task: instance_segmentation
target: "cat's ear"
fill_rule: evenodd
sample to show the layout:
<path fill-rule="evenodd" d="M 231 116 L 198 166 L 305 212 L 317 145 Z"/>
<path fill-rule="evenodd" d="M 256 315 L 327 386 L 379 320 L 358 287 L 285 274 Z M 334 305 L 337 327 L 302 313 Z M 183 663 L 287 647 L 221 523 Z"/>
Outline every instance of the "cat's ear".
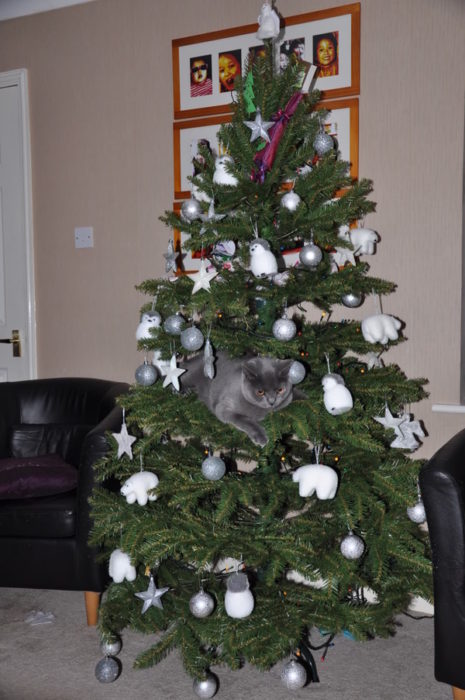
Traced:
<path fill-rule="evenodd" d="M 258 378 L 258 373 L 257 358 L 252 358 L 242 363 L 242 369 L 245 376 L 250 382 Z"/>
<path fill-rule="evenodd" d="M 290 368 L 293 361 L 292 359 L 288 359 L 286 360 L 280 360 L 279 363 L 279 370 L 278 374 L 279 378 L 283 380 L 287 380 Z"/>

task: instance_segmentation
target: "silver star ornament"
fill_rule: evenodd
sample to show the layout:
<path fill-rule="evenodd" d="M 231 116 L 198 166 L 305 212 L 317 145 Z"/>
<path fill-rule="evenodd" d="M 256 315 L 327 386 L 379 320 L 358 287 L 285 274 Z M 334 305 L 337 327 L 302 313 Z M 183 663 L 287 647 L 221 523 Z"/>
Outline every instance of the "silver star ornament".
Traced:
<path fill-rule="evenodd" d="M 255 119 L 254 121 L 244 121 L 244 123 L 247 127 L 251 129 L 251 133 L 250 142 L 252 142 L 259 138 L 263 138 L 266 142 L 270 142 L 269 136 L 267 132 L 276 123 L 272 121 L 268 122 L 263 122 L 260 109 L 257 107 Z"/>
<path fill-rule="evenodd" d="M 194 281 L 194 285 L 192 291 L 192 295 L 202 289 L 210 292 L 210 281 L 218 275 L 218 271 L 214 269 L 208 272 L 206 263 L 204 259 L 202 259 L 199 271 L 196 273 L 190 275 L 190 278 Z"/>
<path fill-rule="evenodd" d="M 123 422 L 121 428 L 121 433 L 113 433 L 113 436 L 116 440 L 118 444 L 118 450 L 117 459 L 121 458 L 123 454 L 127 454 L 131 460 L 133 457 L 131 445 L 136 441 L 136 437 L 128 435 L 127 427 L 125 422 Z"/>
<path fill-rule="evenodd" d="M 164 365 L 166 366 L 159 368 L 162 374 L 165 378 L 163 384 L 164 389 L 171 384 L 178 392 L 180 389 L 179 378 L 187 369 L 178 368 L 177 365 L 176 355 L 173 354 L 170 361 L 169 365 Z"/>
<path fill-rule="evenodd" d="M 174 247 L 173 240 L 169 240 L 168 245 L 167 253 L 163 254 L 163 256 L 165 259 L 165 272 L 169 273 L 172 269 L 175 271 L 177 266 L 176 261 L 177 256 Z"/>
<path fill-rule="evenodd" d="M 165 594 L 169 589 L 169 587 L 165 587 L 158 589 L 156 586 L 153 576 L 151 575 L 148 587 L 145 592 L 141 592 L 135 593 L 135 596 L 144 601 L 142 609 L 141 614 L 144 614 L 151 606 L 157 607 L 160 609 L 164 609 L 161 600 L 161 596 Z"/>
<path fill-rule="evenodd" d="M 386 405 L 385 412 L 385 417 L 379 416 L 375 416 L 374 419 L 381 424 L 386 428 L 391 428 L 395 430 L 399 427 L 400 424 L 404 421 L 404 417 L 395 418 L 392 414 Z"/>
<path fill-rule="evenodd" d="M 216 214 L 215 211 L 214 203 L 213 199 L 210 203 L 207 214 L 200 215 L 200 218 L 204 224 L 200 230 L 200 235 L 202 235 L 206 232 L 208 227 L 207 224 L 213 224 L 217 221 L 219 221 L 226 217 L 226 214 Z"/>

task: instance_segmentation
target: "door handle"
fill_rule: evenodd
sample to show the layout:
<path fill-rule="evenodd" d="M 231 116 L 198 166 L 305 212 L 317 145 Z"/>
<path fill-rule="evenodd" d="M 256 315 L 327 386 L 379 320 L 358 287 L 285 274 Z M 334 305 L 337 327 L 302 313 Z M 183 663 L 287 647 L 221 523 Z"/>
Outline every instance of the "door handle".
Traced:
<path fill-rule="evenodd" d="M 13 357 L 21 357 L 21 343 L 19 330 L 12 330 L 12 334 L 11 338 L 0 339 L 0 343 L 5 343 L 12 344 L 13 348 Z"/>

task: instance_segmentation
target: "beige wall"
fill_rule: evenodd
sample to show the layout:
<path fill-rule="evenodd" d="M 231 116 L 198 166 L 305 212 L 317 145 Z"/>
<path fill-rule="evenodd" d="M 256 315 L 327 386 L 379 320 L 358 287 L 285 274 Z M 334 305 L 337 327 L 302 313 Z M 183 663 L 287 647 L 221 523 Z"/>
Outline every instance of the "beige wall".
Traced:
<path fill-rule="evenodd" d="M 0 71 L 26 67 L 29 73 L 33 174 L 35 254 L 39 376 L 77 375 L 110 377 L 132 381 L 134 369 L 141 362 L 134 336 L 143 299 L 133 287 L 146 278 L 164 275 L 163 256 L 170 233 L 157 219 L 172 204 L 173 188 L 172 142 L 171 39 L 256 21 L 262 0 L 236 0 L 232 3 L 186 0 L 98 0 L 90 3 L 0 23 Z M 360 175 L 374 179 L 377 211 L 365 221 L 382 235 L 377 255 L 369 259 L 372 273 L 396 281 L 399 291 L 384 300 L 384 310 L 405 320 L 407 341 L 389 352 L 388 359 L 399 364 L 408 375 L 429 377 L 430 400 L 413 407 L 416 417 L 423 419 L 430 435 L 419 455 L 427 456 L 464 423 L 464 417 L 432 414 L 431 403 L 459 403 L 461 259 L 461 203 L 465 73 L 465 3 L 461 0 L 362 0 L 360 131 Z M 335 0 L 280 0 L 279 9 L 284 16 L 334 6 Z M 75 250 L 73 236 L 74 226 L 94 226 L 95 249 Z M 368 303 L 361 314 L 373 311 Z"/>

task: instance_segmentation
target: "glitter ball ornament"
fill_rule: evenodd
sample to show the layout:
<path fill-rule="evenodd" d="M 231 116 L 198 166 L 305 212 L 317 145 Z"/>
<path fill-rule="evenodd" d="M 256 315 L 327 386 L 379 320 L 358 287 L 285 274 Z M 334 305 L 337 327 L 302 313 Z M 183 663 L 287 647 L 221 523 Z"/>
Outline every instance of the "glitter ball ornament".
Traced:
<path fill-rule="evenodd" d="M 291 340 L 296 335 L 297 329 L 296 325 L 293 321 L 289 319 L 284 315 L 281 319 L 276 320 L 273 325 L 272 330 L 273 336 L 277 339 L 285 342 Z"/>
<path fill-rule="evenodd" d="M 281 199 L 280 203 L 282 207 L 292 212 L 296 211 L 298 207 L 301 200 L 300 196 L 292 190 L 285 194 Z"/>
<path fill-rule="evenodd" d="M 334 142 L 332 137 L 330 135 L 320 131 L 317 135 L 313 143 L 313 146 L 318 156 L 322 156 L 332 150 L 334 146 Z"/>
<path fill-rule="evenodd" d="M 307 683 L 307 672 L 302 664 L 295 660 L 290 660 L 283 668 L 281 674 L 281 681 L 286 688 L 290 690 L 296 690 L 301 688 Z"/>
<path fill-rule="evenodd" d="M 194 326 L 191 326 L 181 332 L 180 340 L 183 347 L 187 350 L 192 352 L 200 349 L 204 342 L 204 337 L 202 333 L 199 329 Z"/>
<path fill-rule="evenodd" d="M 341 296 L 341 301 L 343 305 L 349 308 L 357 308 L 362 304 L 363 300 L 363 296 L 361 293 L 351 292 L 346 293 Z"/>
<path fill-rule="evenodd" d="M 311 268 L 316 268 L 321 261 L 323 256 L 321 249 L 313 243 L 306 243 L 301 249 L 299 253 L 299 259 L 302 264 L 306 267 Z"/>
<path fill-rule="evenodd" d="M 204 618 L 209 616 L 213 611 L 215 605 L 214 600 L 211 595 L 207 593 L 202 589 L 192 596 L 189 602 L 189 607 L 191 612 L 194 617 L 199 618 Z"/>
<path fill-rule="evenodd" d="M 122 644 L 120 639 L 117 638 L 112 641 L 102 641 L 100 647 L 103 654 L 107 656 L 116 656 L 120 651 L 122 647 Z"/>
<path fill-rule="evenodd" d="M 119 664 L 115 659 L 110 656 L 106 656 L 97 663 L 95 670 L 95 675 L 98 681 L 102 683 L 110 683 L 116 680 L 119 674 L 120 670 Z"/>
<path fill-rule="evenodd" d="M 419 499 L 416 504 L 412 507 L 407 507 L 407 514 L 410 520 L 415 523 L 421 524 L 426 521 L 426 515 L 424 505 L 421 499 Z"/>
<path fill-rule="evenodd" d="M 343 556 L 347 559 L 351 560 L 355 560 L 361 557 L 364 551 L 365 547 L 363 540 L 359 536 L 355 535 L 351 530 L 348 535 L 343 538 L 340 545 L 340 550 Z"/>
<path fill-rule="evenodd" d="M 225 463 L 221 458 L 213 456 L 208 456 L 202 463 L 202 473 L 205 478 L 209 480 L 219 480 L 224 476 L 226 469 Z"/>
<path fill-rule="evenodd" d="M 212 698 L 216 694 L 218 687 L 218 681 L 215 675 L 211 673 L 207 673 L 206 678 L 200 680 L 196 679 L 193 683 L 193 690 L 196 695 L 201 698 Z"/>
<path fill-rule="evenodd" d="M 304 378 L 306 374 L 305 368 L 303 364 L 297 361 L 293 361 L 291 365 L 289 370 L 288 377 L 292 384 L 297 384 L 301 382 Z"/>
<path fill-rule="evenodd" d="M 135 374 L 135 378 L 137 383 L 142 386 L 149 386 L 155 383 L 158 376 L 158 372 L 155 366 L 151 365 L 146 361 L 136 369 Z"/>
<path fill-rule="evenodd" d="M 168 317 L 165 321 L 163 325 L 165 332 L 171 335 L 180 335 L 182 331 L 182 328 L 186 320 L 179 314 L 175 314 Z"/>
<path fill-rule="evenodd" d="M 254 599 L 249 587 L 249 582 L 246 574 L 238 572 L 230 575 L 227 581 L 227 590 L 224 601 L 226 613 L 233 618 L 241 619 L 250 615 L 254 608 Z"/>
<path fill-rule="evenodd" d="M 191 198 L 190 200 L 184 201 L 181 207 L 181 217 L 186 221 L 191 222 L 199 218 L 202 213 L 202 209 L 200 204 L 195 198 Z"/>

